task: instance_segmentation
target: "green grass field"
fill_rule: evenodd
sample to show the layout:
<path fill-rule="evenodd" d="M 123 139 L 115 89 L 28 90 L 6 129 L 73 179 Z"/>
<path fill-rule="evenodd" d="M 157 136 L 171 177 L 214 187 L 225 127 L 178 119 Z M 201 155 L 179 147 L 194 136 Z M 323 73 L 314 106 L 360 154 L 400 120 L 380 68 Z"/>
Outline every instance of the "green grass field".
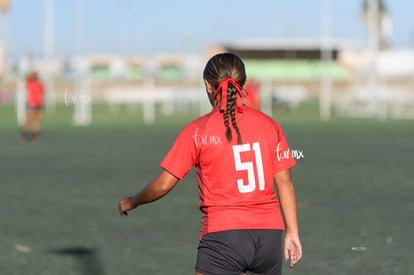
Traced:
<path fill-rule="evenodd" d="M 156 203 L 139 208 L 123 219 L 116 211 L 119 198 L 136 192 L 160 171 L 159 163 L 183 126 L 197 115 L 180 114 L 159 118 L 153 126 L 143 125 L 141 112 L 130 114 L 124 111 L 110 116 L 105 106 L 94 106 L 93 125 L 86 127 L 71 126 L 71 107 L 59 106 L 55 115 L 46 115 L 43 120 L 43 141 L 38 144 L 18 142 L 18 129 L 12 107 L 0 105 L 0 274 L 9 275 L 22 274 L 35 275 L 164 274 L 193 274 L 199 234 L 201 216 L 198 210 L 198 196 L 194 170 L 166 197 Z M 414 123 L 410 121 L 353 120 L 344 118 L 335 118 L 329 123 L 319 123 L 316 106 L 310 104 L 293 111 L 277 111 L 274 115 L 282 126 L 292 149 L 302 150 L 305 158 L 298 160 L 297 165 L 292 171 L 298 199 L 300 228 L 304 253 L 303 259 L 292 272 L 284 265 L 284 274 L 385 274 L 414 274 L 412 259 L 414 248 L 413 234 L 414 222 Z"/>

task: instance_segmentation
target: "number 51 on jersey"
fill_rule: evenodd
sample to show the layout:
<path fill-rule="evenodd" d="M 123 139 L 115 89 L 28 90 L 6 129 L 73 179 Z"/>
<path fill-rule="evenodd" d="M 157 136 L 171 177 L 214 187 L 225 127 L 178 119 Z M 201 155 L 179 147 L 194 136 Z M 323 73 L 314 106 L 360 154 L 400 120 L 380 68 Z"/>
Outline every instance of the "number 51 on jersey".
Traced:
<path fill-rule="evenodd" d="M 247 171 L 248 181 L 246 184 L 243 179 L 237 179 L 238 190 L 242 193 L 246 193 L 253 192 L 256 188 L 255 171 L 257 175 L 259 190 L 265 190 L 265 185 L 263 167 L 261 151 L 259 142 L 255 142 L 251 144 L 253 145 L 248 144 L 234 145 L 232 146 L 233 150 L 236 171 Z M 248 161 L 242 162 L 240 154 L 243 152 L 248 152 L 250 151 L 253 150 L 255 159 L 254 161 Z M 256 166 L 256 171 L 255 170 L 253 166 Z"/>

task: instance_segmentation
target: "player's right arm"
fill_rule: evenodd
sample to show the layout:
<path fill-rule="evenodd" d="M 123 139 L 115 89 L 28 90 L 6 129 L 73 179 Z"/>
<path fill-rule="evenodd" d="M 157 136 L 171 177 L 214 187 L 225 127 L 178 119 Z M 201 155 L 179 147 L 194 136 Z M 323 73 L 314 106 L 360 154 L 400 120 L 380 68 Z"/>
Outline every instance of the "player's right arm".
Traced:
<path fill-rule="evenodd" d="M 164 169 L 158 176 L 137 193 L 133 196 L 125 197 L 119 201 L 119 211 L 121 216 L 126 216 L 130 210 L 134 209 L 140 205 L 152 202 L 161 198 L 171 191 L 177 183 L 178 183 L 179 179 Z"/>

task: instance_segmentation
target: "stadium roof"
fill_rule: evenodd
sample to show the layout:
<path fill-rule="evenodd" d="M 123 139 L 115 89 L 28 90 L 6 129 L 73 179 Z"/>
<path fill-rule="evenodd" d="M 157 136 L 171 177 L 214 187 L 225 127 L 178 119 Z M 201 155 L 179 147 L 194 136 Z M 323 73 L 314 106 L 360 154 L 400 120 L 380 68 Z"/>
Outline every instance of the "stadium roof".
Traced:
<path fill-rule="evenodd" d="M 281 49 L 292 49 L 303 50 L 315 48 L 321 49 L 326 45 L 326 41 L 333 48 L 340 50 L 349 49 L 354 49 L 359 47 L 359 43 L 355 40 L 337 39 L 331 41 L 318 39 L 305 39 L 296 38 L 292 39 L 246 39 L 238 40 L 231 42 L 226 42 L 222 44 L 226 48 L 232 48 L 241 50 L 252 49 L 260 50 Z"/>
<path fill-rule="evenodd" d="M 320 40 L 298 39 L 291 39 L 287 40 L 283 39 L 277 40 L 250 39 L 246 40 L 242 40 L 228 43 L 223 43 L 222 47 L 226 50 L 237 54 L 244 59 L 288 59 L 311 60 L 318 60 L 322 59 L 322 52 L 327 48 L 332 50 L 333 59 L 336 59 L 339 52 L 345 49 L 354 48 L 356 47 L 356 43 L 352 41 L 340 40 L 330 41 L 329 44 Z"/>

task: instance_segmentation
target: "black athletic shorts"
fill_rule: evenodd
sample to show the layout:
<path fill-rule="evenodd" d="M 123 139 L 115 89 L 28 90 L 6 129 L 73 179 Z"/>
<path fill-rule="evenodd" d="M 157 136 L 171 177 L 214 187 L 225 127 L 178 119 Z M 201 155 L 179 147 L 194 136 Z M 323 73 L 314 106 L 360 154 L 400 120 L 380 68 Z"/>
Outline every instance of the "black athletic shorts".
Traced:
<path fill-rule="evenodd" d="M 281 274 L 282 268 L 282 246 L 283 230 L 228 230 L 225 231 L 210 233 L 203 236 L 199 243 L 196 267 L 196 271 L 205 275 L 241 275 L 242 273 L 251 274 L 272 275 Z"/>

